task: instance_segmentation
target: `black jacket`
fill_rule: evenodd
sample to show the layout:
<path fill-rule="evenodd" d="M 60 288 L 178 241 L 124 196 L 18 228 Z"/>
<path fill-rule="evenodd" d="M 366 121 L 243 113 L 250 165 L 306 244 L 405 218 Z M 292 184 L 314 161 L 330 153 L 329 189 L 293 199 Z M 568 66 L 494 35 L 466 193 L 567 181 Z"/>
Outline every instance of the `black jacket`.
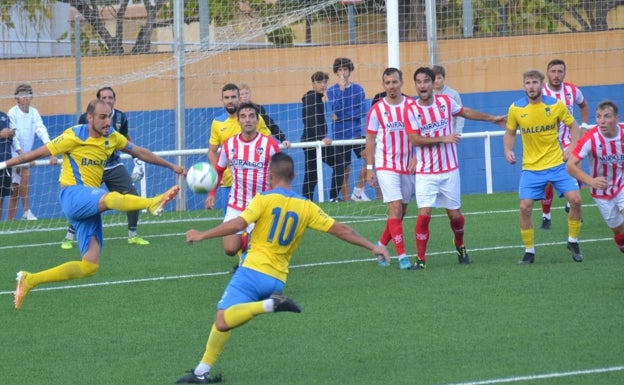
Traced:
<path fill-rule="evenodd" d="M 302 108 L 302 116 L 304 127 L 301 139 L 302 142 L 309 141 L 317 141 L 327 137 L 327 124 L 325 114 L 325 108 L 323 100 L 323 94 L 310 90 L 302 98 L 303 107 Z"/>

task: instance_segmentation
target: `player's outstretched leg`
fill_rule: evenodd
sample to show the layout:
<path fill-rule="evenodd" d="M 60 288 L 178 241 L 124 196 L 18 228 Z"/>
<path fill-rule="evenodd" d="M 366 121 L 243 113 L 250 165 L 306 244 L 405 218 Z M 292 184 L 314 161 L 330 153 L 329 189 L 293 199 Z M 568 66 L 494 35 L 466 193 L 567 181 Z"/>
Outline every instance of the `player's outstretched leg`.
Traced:
<path fill-rule="evenodd" d="M 168 190 L 163 194 L 154 197 L 152 205 L 148 208 L 151 214 L 157 216 L 161 215 L 164 211 L 166 204 L 176 198 L 176 197 L 179 192 L 180 188 L 177 184 Z"/>

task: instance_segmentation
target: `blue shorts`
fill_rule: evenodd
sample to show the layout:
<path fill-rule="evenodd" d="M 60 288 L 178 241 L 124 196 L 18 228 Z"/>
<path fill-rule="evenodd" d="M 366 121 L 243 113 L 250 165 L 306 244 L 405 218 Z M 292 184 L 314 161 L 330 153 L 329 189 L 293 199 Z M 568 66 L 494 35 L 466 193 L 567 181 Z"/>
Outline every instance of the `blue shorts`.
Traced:
<path fill-rule="evenodd" d="M 220 300 L 217 305 L 217 310 L 224 310 L 236 304 L 260 301 L 269 298 L 272 293 L 282 293 L 285 285 L 283 281 L 252 269 L 246 268 L 241 265 L 236 271 L 227 286 Z"/>
<path fill-rule="evenodd" d="M 524 199 L 541 200 L 545 198 L 545 194 L 544 190 L 546 185 L 551 182 L 561 198 L 565 193 L 579 189 L 578 183 L 566 170 L 565 163 L 545 170 L 536 171 L 528 170 L 522 170 L 519 185 L 519 199 Z"/>
<path fill-rule="evenodd" d="M 103 246 L 103 230 L 101 216 L 98 208 L 101 197 L 107 193 L 105 189 L 88 187 L 77 185 L 62 188 L 59 195 L 63 212 L 76 230 L 77 241 L 82 256 L 88 249 L 92 237 L 95 236 L 99 244 L 101 250 Z"/>

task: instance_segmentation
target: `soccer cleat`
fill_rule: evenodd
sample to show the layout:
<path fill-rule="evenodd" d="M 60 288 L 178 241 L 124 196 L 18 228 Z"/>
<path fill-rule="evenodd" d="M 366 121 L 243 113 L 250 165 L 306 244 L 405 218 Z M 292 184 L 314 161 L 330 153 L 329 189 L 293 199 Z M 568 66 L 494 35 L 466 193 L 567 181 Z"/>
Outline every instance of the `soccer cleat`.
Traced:
<path fill-rule="evenodd" d="M 71 249 L 73 248 L 73 244 L 75 241 L 65 238 L 61 243 L 61 248 L 66 250 Z"/>
<path fill-rule="evenodd" d="M 190 370 L 187 374 L 176 381 L 176 384 L 199 384 L 218 383 L 222 382 L 222 377 L 220 374 L 213 377 L 210 377 L 208 372 L 203 374 L 199 376 L 195 375 L 193 370 Z"/>
<path fill-rule="evenodd" d="M 412 266 L 410 261 L 408 257 L 404 257 L 399 259 L 399 266 L 400 270 L 409 270 Z"/>
<path fill-rule="evenodd" d="M 274 312 L 290 312 L 301 313 L 301 308 L 293 299 L 289 298 L 277 293 L 273 293 L 270 297 L 274 302 Z"/>
<path fill-rule="evenodd" d="M 417 259 L 415 263 L 411 268 L 410 270 L 422 270 L 426 269 L 426 265 L 425 261 L 421 260 L 422 259 Z"/>
<path fill-rule="evenodd" d="M 19 310 L 21 307 L 25 297 L 31 288 L 27 287 L 26 280 L 29 274 L 28 272 L 24 271 L 18 271 L 16 279 L 17 283 L 16 288 L 14 294 L 14 305 L 16 310 Z"/>
<path fill-rule="evenodd" d="M 356 192 L 352 193 L 351 198 L 352 201 L 361 202 L 366 202 L 370 201 L 370 199 L 364 192 L 360 195 L 356 195 L 355 193 Z"/>
<path fill-rule="evenodd" d="M 566 202 L 565 208 L 564 209 L 566 213 L 569 213 L 570 211 L 570 206 L 569 202 Z"/>
<path fill-rule="evenodd" d="M 461 245 L 461 246 L 456 247 L 458 259 L 458 263 L 461 264 L 470 264 L 471 262 L 470 258 L 466 250 L 465 245 Z"/>
<path fill-rule="evenodd" d="M 38 220 L 38 218 L 34 215 L 30 209 L 26 211 L 25 211 L 22 216 L 22 220 Z"/>
<path fill-rule="evenodd" d="M 143 245 L 149 245 L 150 243 L 150 242 L 138 236 L 133 236 L 135 237 L 128 238 L 128 244 Z"/>
<path fill-rule="evenodd" d="M 331 203 L 337 203 L 342 202 L 342 199 L 338 198 L 332 198 L 328 201 Z"/>
<path fill-rule="evenodd" d="M 522 259 L 518 263 L 521 265 L 533 264 L 535 260 L 535 255 L 534 253 L 526 252 L 525 253 Z"/>
<path fill-rule="evenodd" d="M 551 228 L 551 220 L 547 218 L 544 217 L 542 221 L 541 228 L 541 229 L 548 230 Z"/>
<path fill-rule="evenodd" d="M 583 258 L 581 254 L 580 249 L 578 242 L 568 242 L 567 245 L 568 250 L 571 252 L 572 259 L 576 262 L 583 262 Z"/>
<path fill-rule="evenodd" d="M 164 208 L 167 203 L 176 198 L 177 195 L 180 189 L 179 185 L 175 185 L 168 190 L 163 194 L 157 196 L 153 198 L 155 203 L 148 208 L 151 214 L 155 216 L 160 216 L 164 212 Z"/>
<path fill-rule="evenodd" d="M 386 261 L 383 255 L 379 254 L 377 255 L 376 255 L 379 266 L 384 267 L 388 267 L 390 266 L 390 262 Z"/>

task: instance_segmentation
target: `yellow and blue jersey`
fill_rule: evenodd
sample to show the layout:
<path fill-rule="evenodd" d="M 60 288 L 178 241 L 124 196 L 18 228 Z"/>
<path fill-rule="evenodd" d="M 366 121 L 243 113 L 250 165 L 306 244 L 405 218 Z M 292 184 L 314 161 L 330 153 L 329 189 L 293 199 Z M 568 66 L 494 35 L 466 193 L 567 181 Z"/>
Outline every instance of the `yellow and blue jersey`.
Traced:
<path fill-rule="evenodd" d="M 60 184 L 64 186 L 81 185 L 89 187 L 100 187 L 106 163 L 108 159 L 114 151 L 133 147 L 126 138 L 115 130 L 111 130 L 108 136 L 96 138 L 89 136 L 88 124 L 69 127 L 62 134 L 45 144 L 53 157 L 63 153 L 62 167 L 59 179 Z"/>
<path fill-rule="evenodd" d="M 237 118 L 235 117 L 230 117 L 228 113 L 225 112 L 214 118 L 211 125 L 209 144 L 210 145 L 222 146 L 229 138 L 241 133 L 241 128 Z M 257 131 L 262 134 L 270 137 L 271 133 L 262 116 L 258 115 L 258 120 Z M 230 187 L 232 184 L 232 177 L 229 169 L 226 169 L 222 177 L 221 186 L 226 187 Z"/>
<path fill-rule="evenodd" d="M 288 274 L 288 268 L 292 255 L 298 246 L 307 227 L 322 232 L 327 232 L 336 221 L 326 214 L 319 206 L 290 190 L 279 188 L 257 194 L 240 216 L 248 223 L 256 223 L 251 235 L 248 250 L 242 266 L 268 275 L 285 282 Z"/>
<path fill-rule="evenodd" d="M 524 149 L 523 154 L 522 169 L 536 171 L 548 169 L 564 163 L 563 152 L 558 137 L 559 122 L 563 122 L 568 126 L 575 122 L 573 117 L 564 103 L 550 96 L 542 96 L 542 103 L 530 103 L 526 96 L 511 104 L 508 111 L 507 124 L 507 130 L 520 130 Z"/>

